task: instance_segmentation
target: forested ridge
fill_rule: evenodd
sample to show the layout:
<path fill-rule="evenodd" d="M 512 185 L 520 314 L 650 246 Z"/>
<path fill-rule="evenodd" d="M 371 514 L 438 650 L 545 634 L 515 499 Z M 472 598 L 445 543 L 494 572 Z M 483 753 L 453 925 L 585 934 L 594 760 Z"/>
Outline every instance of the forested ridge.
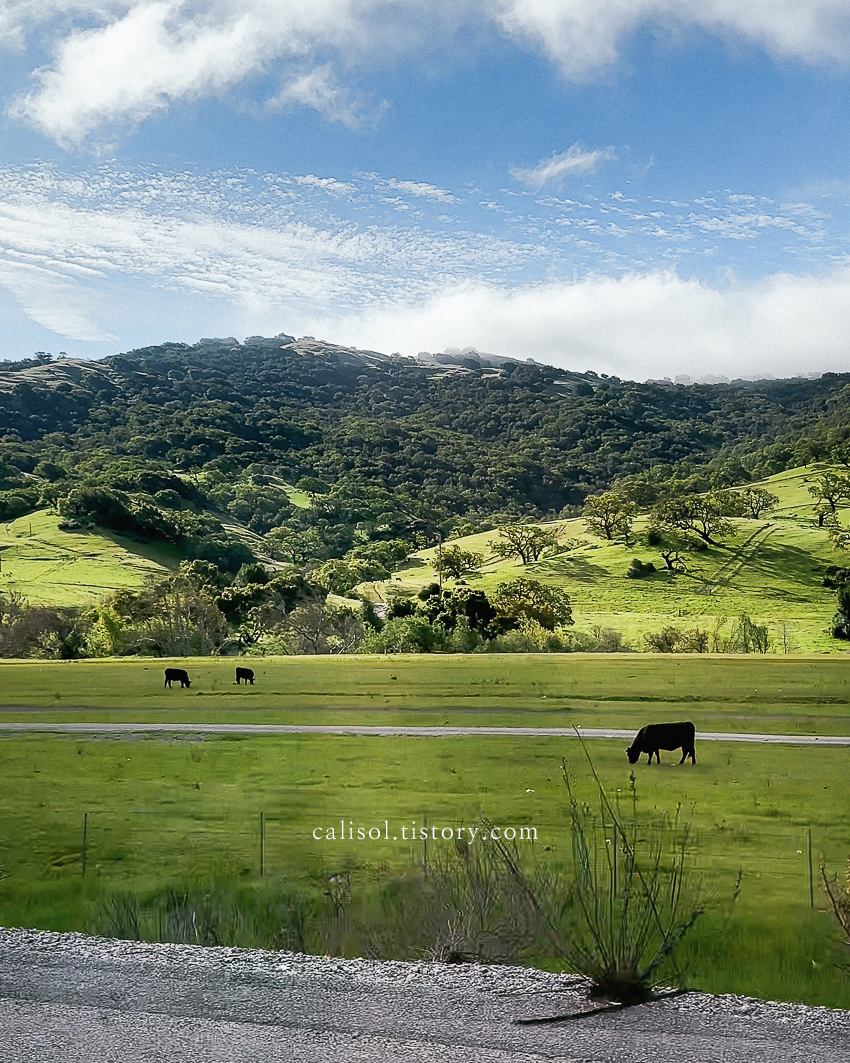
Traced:
<path fill-rule="evenodd" d="M 828 374 L 820 378 L 687 386 L 631 382 L 526 363 L 507 363 L 495 369 L 466 358 L 460 366 L 425 365 L 406 359 L 356 354 L 328 345 L 281 338 L 252 342 L 204 341 L 193 346 L 163 344 L 88 363 L 54 362 L 0 373 L 0 418 L 7 457 L 26 453 L 38 459 L 75 455 L 75 460 L 132 458 L 192 474 L 211 467 L 233 477 L 253 463 L 268 466 L 289 483 L 310 475 L 330 484 L 372 484 L 434 508 L 438 516 L 518 510 L 540 515 L 556 513 L 620 479 L 645 474 L 652 466 L 679 466 L 678 475 L 722 455 L 734 460 L 749 454 L 751 469 L 772 471 L 783 454 L 757 454 L 768 444 L 797 445 L 801 436 L 823 436 L 842 425 L 850 374 Z"/>

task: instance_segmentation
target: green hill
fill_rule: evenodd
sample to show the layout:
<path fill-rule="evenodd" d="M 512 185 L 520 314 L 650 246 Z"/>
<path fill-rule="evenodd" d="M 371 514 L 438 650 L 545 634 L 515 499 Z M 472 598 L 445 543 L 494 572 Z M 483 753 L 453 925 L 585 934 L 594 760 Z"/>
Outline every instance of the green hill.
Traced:
<path fill-rule="evenodd" d="M 492 545 L 500 533 L 493 531 L 452 540 L 451 544 L 486 555 L 480 574 L 465 578 L 472 585 L 490 593 L 501 582 L 525 575 L 568 591 L 577 630 L 589 630 L 598 624 L 620 630 L 636 648 L 642 648 L 642 636 L 670 624 L 682 630 L 700 628 L 720 639 L 730 634 L 733 622 L 744 612 L 755 622 L 769 627 L 772 652 L 805 653 L 845 652 L 845 645 L 831 638 L 827 627 L 835 609 L 835 591 L 822 586 L 823 573 L 828 565 L 842 564 L 842 555 L 833 548 L 825 528 L 818 528 L 811 497 L 805 487 L 822 466 L 795 468 L 758 483 L 778 496 L 781 503 L 768 519 L 734 519 L 735 534 L 707 550 L 687 554 L 686 572 L 666 572 L 658 549 L 646 545 L 647 516 L 636 519 L 630 545 L 621 539 L 610 543 L 589 533 L 582 518 L 551 522 L 541 526 L 556 530 L 566 549 L 528 565 L 494 556 Z M 368 586 L 373 596 L 383 601 L 394 593 L 414 593 L 438 578 L 435 566 L 436 548 L 418 552 L 390 581 Z M 643 579 L 627 578 L 626 573 L 634 557 L 653 562 L 659 571 Z"/>
<path fill-rule="evenodd" d="M 0 593 L 20 593 L 31 603 L 76 607 L 96 604 L 111 590 L 139 587 L 148 579 L 176 566 L 182 558 L 177 549 L 161 544 L 140 544 L 118 535 L 102 531 L 59 531 L 60 516 L 51 511 L 41 510 L 7 523 L 0 524 Z"/>

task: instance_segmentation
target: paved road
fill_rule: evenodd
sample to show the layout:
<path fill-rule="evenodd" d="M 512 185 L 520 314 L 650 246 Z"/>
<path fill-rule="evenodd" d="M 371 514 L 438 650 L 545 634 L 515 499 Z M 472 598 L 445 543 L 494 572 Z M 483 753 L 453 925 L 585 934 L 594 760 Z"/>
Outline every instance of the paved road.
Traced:
<path fill-rule="evenodd" d="M 516 1025 L 513 1020 L 582 1010 L 583 996 L 575 978 L 520 969 L 331 959 L 286 953 L 117 942 L 72 935 L 0 930 L 0 1059 L 5 1063 L 543 1063 L 850 1063 L 850 1013 L 793 1005 L 769 1004 L 740 997 L 693 994 L 569 1022 L 528 1026 Z"/>
<path fill-rule="evenodd" d="M 19 723 L 0 723 L 0 734 L 12 732 L 31 732 L 77 734 L 191 733 L 253 735 L 318 734 L 367 736 L 438 737 L 498 736 L 529 737 L 576 737 L 573 728 L 413 726 L 317 725 L 259 725 L 237 724 L 159 723 L 54 723 L 23 722 Z M 850 736 L 824 736 L 710 732 L 696 732 L 698 740 L 788 744 L 850 746 Z M 579 728 L 582 738 L 611 738 L 631 740 L 636 733 L 634 729 Z"/>

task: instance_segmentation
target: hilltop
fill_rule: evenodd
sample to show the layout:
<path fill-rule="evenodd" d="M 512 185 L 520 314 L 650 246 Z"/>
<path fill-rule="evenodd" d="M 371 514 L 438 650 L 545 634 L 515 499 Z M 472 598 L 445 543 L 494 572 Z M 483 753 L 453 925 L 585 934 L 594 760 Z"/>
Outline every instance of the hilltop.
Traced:
<path fill-rule="evenodd" d="M 721 457 L 740 463 L 742 454 L 756 455 L 748 472 L 756 479 L 825 455 L 799 452 L 801 436 L 827 436 L 846 425 L 850 374 L 828 374 L 816 379 L 770 380 L 684 386 L 664 382 L 638 383 L 464 351 L 413 360 L 282 334 L 272 338 L 206 339 L 192 345 L 167 343 L 90 362 L 61 360 L 0 371 L 0 422 L 5 430 L 0 456 L 24 469 L 22 453 L 61 464 L 74 453 L 75 461 L 132 459 L 188 474 L 220 473 L 229 480 L 242 478 L 249 468 L 291 484 L 310 476 L 334 487 L 369 485 L 422 518 L 441 521 L 452 515 L 506 512 L 554 515 L 618 481 L 663 465 L 667 476 L 687 474 Z"/>

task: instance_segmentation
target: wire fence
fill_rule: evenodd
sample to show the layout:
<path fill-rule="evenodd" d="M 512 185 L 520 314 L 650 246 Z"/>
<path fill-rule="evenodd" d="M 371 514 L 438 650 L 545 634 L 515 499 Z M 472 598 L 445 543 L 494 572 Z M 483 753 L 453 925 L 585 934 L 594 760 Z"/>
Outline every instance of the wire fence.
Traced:
<path fill-rule="evenodd" d="M 39 808 L 34 815 L 0 809 L 0 887 L 8 891 L 15 885 L 76 877 L 111 884 L 137 877 L 171 881 L 185 875 L 236 876 L 248 881 L 299 872 L 311 861 L 331 869 L 346 863 L 363 867 L 416 865 L 426 867 L 442 846 L 456 845 L 458 832 L 449 841 L 423 819 L 426 837 L 388 838 L 383 826 L 376 838 L 341 837 L 338 825 L 333 843 L 300 823 L 294 824 L 281 812 L 187 814 L 161 809 L 138 808 L 119 810 L 106 807 L 77 810 Z M 819 865 L 823 861 L 829 872 L 843 874 L 850 851 L 850 826 L 831 827 L 765 820 L 724 824 L 716 829 L 691 832 L 688 848 L 690 865 L 696 877 L 711 885 L 742 871 L 744 882 L 765 895 L 782 893 L 814 907 L 820 906 Z M 570 847 L 569 831 L 545 829 L 536 841 L 522 847 L 531 860 L 569 861 Z M 339 826 L 347 821 L 344 815 L 335 821 Z"/>

